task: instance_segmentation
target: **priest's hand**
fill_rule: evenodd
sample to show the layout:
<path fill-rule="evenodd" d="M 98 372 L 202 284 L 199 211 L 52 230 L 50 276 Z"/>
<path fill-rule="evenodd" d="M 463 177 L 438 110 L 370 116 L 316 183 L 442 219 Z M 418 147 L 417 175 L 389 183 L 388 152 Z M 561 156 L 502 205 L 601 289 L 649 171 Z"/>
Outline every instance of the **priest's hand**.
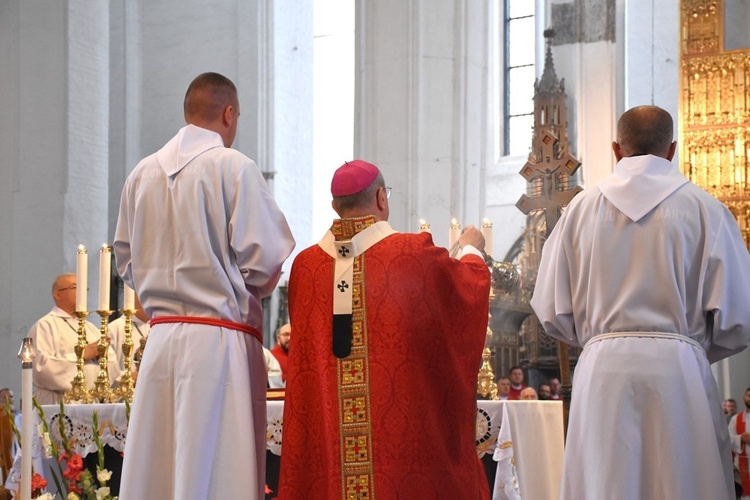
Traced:
<path fill-rule="evenodd" d="M 466 245 L 470 245 L 474 247 L 479 251 L 483 251 L 485 246 L 485 241 L 484 237 L 481 233 L 476 227 L 470 225 L 465 227 L 459 239 L 459 245 L 461 249 Z"/>
<path fill-rule="evenodd" d="M 96 360 L 98 357 L 98 342 L 95 341 L 87 345 L 84 349 L 83 354 L 83 358 L 85 361 Z"/>

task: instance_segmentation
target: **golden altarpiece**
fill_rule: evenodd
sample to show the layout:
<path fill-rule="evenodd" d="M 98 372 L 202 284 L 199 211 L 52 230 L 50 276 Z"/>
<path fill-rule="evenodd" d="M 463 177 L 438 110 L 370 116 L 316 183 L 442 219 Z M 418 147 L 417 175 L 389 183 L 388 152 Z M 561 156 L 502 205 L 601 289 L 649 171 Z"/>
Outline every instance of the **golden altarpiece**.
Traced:
<path fill-rule="evenodd" d="M 680 162 L 681 170 L 690 180 L 722 201 L 736 217 L 746 244 L 750 245 L 750 192 L 747 185 L 750 168 L 750 3 L 740 0 L 683 0 L 681 4 L 680 75 L 681 86 L 679 127 Z"/>

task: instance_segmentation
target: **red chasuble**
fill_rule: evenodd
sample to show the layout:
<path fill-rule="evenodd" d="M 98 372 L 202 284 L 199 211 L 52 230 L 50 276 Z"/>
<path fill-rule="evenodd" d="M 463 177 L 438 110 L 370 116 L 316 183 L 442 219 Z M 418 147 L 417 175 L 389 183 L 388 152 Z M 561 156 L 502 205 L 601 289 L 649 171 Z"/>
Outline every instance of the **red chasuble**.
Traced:
<path fill-rule="evenodd" d="M 481 258 L 470 254 L 459 260 L 450 258 L 446 250 L 433 245 L 430 233 L 402 234 L 390 234 L 355 257 L 353 276 L 351 353 L 340 359 L 332 353 L 334 258 L 317 245 L 302 251 L 293 263 L 289 287 L 289 307 L 295 342 L 290 350 L 284 416 L 279 499 L 416 498 L 489 499 L 488 483 L 475 450 L 476 384 L 488 319 L 489 271 Z M 376 221 L 372 218 L 337 220 L 331 230 L 337 241 L 346 241 Z"/>

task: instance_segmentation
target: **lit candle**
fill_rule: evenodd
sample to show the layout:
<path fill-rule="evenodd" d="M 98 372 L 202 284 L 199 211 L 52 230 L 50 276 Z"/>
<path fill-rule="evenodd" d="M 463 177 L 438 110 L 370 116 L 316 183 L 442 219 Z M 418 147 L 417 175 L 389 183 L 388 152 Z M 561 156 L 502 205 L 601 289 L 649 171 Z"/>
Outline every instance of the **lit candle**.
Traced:
<path fill-rule="evenodd" d="M 480 230 L 485 240 L 485 246 L 484 250 L 487 255 L 492 255 L 493 245 L 493 224 L 485 217 L 482 225 Z"/>
<path fill-rule="evenodd" d="M 87 275 L 88 257 L 86 248 L 80 243 L 77 254 L 76 267 L 76 311 L 87 311 Z"/>
<path fill-rule="evenodd" d="M 430 233 L 430 224 L 427 223 L 424 219 L 420 219 L 420 223 L 418 232 L 421 233 L 425 232 Z"/>
<path fill-rule="evenodd" d="M 135 310 L 134 302 L 134 298 L 135 294 L 133 289 L 126 284 L 124 286 L 124 304 L 123 309 L 128 310 Z"/>
<path fill-rule="evenodd" d="M 461 233 L 461 227 L 456 218 L 452 218 L 449 233 L 449 249 L 453 249 L 456 244 L 457 246 Z"/>
<path fill-rule="evenodd" d="M 109 310 L 110 294 L 111 257 L 111 251 L 109 246 L 105 243 L 100 251 L 99 296 L 99 306 L 98 310 L 103 311 Z"/>

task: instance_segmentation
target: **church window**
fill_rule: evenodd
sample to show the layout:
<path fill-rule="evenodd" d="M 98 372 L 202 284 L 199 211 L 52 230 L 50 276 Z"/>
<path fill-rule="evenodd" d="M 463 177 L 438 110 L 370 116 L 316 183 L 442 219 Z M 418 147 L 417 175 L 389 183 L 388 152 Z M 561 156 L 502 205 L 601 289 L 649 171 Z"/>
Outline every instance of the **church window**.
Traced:
<path fill-rule="evenodd" d="M 535 4 L 534 0 L 504 0 L 504 7 L 504 115 L 504 154 L 509 155 L 527 155 L 531 143 L 533 120 L 533 97 L 535 74 Z"/>

